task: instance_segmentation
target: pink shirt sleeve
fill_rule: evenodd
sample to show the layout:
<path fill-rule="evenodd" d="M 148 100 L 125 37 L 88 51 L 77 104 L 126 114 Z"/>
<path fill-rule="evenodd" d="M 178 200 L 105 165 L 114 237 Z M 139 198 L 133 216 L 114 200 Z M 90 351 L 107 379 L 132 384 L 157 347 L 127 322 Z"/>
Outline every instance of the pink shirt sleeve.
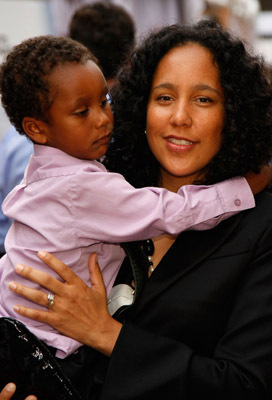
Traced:
<path fill-rule="evenodd" d="M 240 177 L 231 179 L 211 186 L 202 186 L 190 185 L 181 187 L 177 193 L 155 187 L 136 189 L 129 184 L 121 175 L 113 173 L 96 172 L 98 173 L 90 173 L 88 177 L 81 174 L 73 191 L 73 211 L 80 230 L 79 235 L 88 238 L 91 234 L 93 239 L 114 243 L 128 241 L 141 240 L 157 236 L 163 233 L 177 234 L 188 229 L 204 230 L 214 227 L 221 221 L 241 211 L 255 206 L 254 197 L 245 178 Z"/>

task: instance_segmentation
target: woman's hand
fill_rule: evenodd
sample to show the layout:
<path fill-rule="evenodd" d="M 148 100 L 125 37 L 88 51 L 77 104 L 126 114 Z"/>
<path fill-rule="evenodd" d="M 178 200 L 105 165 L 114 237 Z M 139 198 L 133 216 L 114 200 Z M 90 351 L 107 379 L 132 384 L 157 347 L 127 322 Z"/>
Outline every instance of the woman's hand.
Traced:
<path fill-rule="evenodd" d="M 64 284 L 48 274 L 24 265 L 19 264 L 15 268 L 16 272 L 25 278 L 29 279 L 44 287 L 54 294 L 54 302 L 52 307 L 47 311 L 42 311 L 18 305 L 14 306 L 14 310 L 19 314 L 24 316 L 50 325 L 65 335 L 70 337 L 107 355 L 111 355 L 112 351 L 121 329 L 122 325 L 111 317 L 107 309 L 107 305 L 106 290 L 104 285 L 103 278 L 96 260 L 96 254 L 91 254 L 89 261 L 89 267 L 92 286 L 88 287 L 71 269 L 55 257 L 48 253 L 42 251 L 38 253 L 39 258 L 58 274 L 64 280 Z M 32 301 L 44 306 L 48 305 L 48 298 L 46 293 L 36 290 L 15 282 L 10 282 L 9 287 L 12 291 Z"/>
<path fill-rule="evenodd" d="M 10 383 L 6 385 L 0 393 L 0 400 L 10 400 L 14 394 L 16 390 L 16 388 L 15 384 L 11 383 Z M 30 395 L 24 400 L 37 400 L 37 397 L 35 396 Z"/>
<path fill-rule="evenodd" d="M 260 192 L 266 188 L 268 186 L 272 184 L 272 165 L 265 165 L 261 170 L 259 174 L 256 174 L 252 172 L 247 173 L 245 176 L 250 187 L 254 195 Z"/>

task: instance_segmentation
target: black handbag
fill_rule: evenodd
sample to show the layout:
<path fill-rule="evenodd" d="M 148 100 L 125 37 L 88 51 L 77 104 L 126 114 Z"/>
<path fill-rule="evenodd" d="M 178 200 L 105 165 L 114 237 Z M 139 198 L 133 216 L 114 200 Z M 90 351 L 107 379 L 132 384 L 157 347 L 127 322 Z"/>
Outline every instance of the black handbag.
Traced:
<path fill-rule="evenodd" d="M 71 382 L 61 369 L 56 359 L 50 351 L 49 347 L 29 331 L 24 324 L 14 319 L 5 317 L 0 319 L 0 390 L 9 382 L 14 382 L 17 387 L 16 393 L 11 400 L 23 400 L 27 396 L 31 394 L 37 396 L 38 400 L 64 400 L 69 399 L 74 400 L 78 400 L 82 399 L 79 393 L 73 386 Z"/>

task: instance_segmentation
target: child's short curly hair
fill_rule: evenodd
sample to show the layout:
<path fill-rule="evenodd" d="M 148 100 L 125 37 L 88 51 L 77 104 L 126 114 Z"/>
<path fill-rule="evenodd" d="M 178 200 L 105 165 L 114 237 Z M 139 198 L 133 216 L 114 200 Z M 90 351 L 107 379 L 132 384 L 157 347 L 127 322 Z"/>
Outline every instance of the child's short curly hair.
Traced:
<path fill-rule="evenodd" d="M 90 52 L 85 46 L 69 38 L 47 35 L 30 38 L 15 46 L 7 56 L 6 60 L 1 64 L 0 71 L 0 93 L 3 106 L 11 122 L 20 133 L 24 134 L 22 124 L 23 118 L 27 116 L 46 121 L 48 111 L 52 103 L 52 98 L 49 85 L 48 76 L 54 68 L 67 62 L 85 63 L 88 59 L 97 63 L 97 59 Z"/>
<path fill-rule="evenodd" d="M 210 163 L 205 176 L 205 183 L 211 184 L 238 175 L 243 175 L 250 170 L 258 172 L 260 167 L 271 159 L 272 126 L 272 86 L 266 78 L 265 66 L 262 59 L 250 54 L 240 40 L 220 28 L 216 23 L 209 21 L 202 21 L 192 26 L 173 25 L 163 28 L 157 32 L 152 34 L 136 49 L 131 58 L 131 65 L 127 67 L 119 74 L 120 86 L 114 89 L 112 95 L 112 103 L 115 119 L 114 140 L 111 144 L 104 163 L 110 170 L 120 172 L 134 185 L 138 187 L 158 184 L 159 166 L 148 146 L 145 133 L 147 105 L 152 82 L 152 78 L 160 60 L 173 48 L 190 43 L 196 43 L 208 49 L 212 54 L 219 69 L 222 88 L 224 92 L 226 117 L 222 135 L 222 145 L 220 150 Z"/>

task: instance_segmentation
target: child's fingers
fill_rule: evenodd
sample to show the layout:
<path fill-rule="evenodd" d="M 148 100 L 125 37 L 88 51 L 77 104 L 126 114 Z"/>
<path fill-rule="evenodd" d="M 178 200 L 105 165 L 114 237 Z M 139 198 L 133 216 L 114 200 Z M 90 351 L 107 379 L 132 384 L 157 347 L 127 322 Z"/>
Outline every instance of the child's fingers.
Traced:
<path fill-rule="evenodd" d="M 0 400 L 10 400 L 14 394 L 16 390 L 16 387 L 14 383 L 9 383 L 4 387 L 0 393 Z M 29 395 L 25 400 L 37 400 L 36 396 Z"/>
<path fill-rule="evenodd" d="M 0 393 L 0 400 L 8 400 L 12 398 L 12 397 L 15 392 L 16 388 L 15 384 L 11 383 L 9 383 L 4 387 Z"/>

